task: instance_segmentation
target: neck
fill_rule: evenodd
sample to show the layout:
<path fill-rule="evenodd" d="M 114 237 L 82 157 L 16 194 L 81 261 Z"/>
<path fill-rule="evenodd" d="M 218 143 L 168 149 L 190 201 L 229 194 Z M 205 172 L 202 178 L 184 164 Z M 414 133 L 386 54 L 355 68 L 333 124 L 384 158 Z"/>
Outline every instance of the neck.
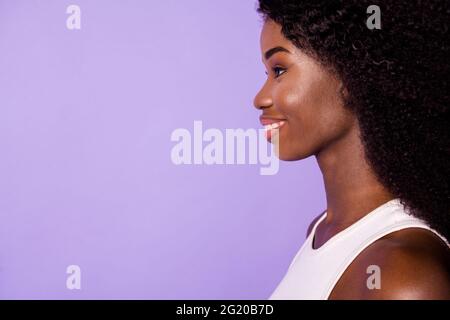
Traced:
<path fill-rule="evenodd" d="M 327 216 L 324 223 L 328 225 L 332 225 L 344 228 L 352 224 L 377 207 L 386 202 L 394 198 L 380 182 L 376 178 L 371 168 L 365 159 L 362 145 L 359 135 L 359 126 L 355 125 L 341 138 L 335 141 L 319 152 L 316 156 L 317 161 L 323 176 L 326 194 L 327 206 Z"/>

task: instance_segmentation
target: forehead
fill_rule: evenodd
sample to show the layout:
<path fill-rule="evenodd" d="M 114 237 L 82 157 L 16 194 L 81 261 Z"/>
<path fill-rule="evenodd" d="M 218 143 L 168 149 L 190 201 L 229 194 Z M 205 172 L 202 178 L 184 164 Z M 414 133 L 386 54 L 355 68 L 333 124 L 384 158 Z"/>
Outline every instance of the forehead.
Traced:
<path fill-rule="evenodd" d="M 269 19 L 265 21 L 261 32 L 260 39 L 261 50 L 264 52 L 272 48 L 277 46 L 281 46 L 291 51 L 295 51 L 295 47 L 292 42 L 285 38 L 281 31 L 281 26 L 272 20 Z"/>

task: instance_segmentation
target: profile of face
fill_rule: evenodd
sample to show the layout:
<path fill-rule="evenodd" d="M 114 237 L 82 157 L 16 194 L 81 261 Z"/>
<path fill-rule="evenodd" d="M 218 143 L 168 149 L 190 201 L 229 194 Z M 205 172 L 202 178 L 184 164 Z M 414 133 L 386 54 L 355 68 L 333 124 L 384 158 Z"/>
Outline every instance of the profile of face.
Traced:
<path fill-rule="evenodd" d="M 297 47 L 282 34 L 280 25 L 267 18 L 261 32 L 260 42 L 263 62 L 266 68 L 267 78 L 263 86 L 254 98 L 254 106 L 262 111 L 260 119 L 263 125 L 274 123 L 274 127 L 278 126 L 278 157 L 282 160 L 292 161 L 306 158 L 312 155 L 317 155 L 327 148 L 331 148 L 348 134 L 354 127 L 356 122 L 355 117 L 351 112 L 344 108 L 343 101 L 342 85 L 335 75 L 329 71 L 316 60 Z M 271 141 L 270 133 L 267 140 Z"/>

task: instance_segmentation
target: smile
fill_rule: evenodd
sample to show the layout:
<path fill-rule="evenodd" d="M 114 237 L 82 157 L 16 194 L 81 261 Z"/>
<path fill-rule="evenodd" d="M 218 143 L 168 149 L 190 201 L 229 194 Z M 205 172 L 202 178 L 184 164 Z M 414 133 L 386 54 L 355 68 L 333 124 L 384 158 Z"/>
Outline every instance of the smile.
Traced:
<path fill-rule="evenodd" d="M 266 138 L 267 138 L 270 142 L 273 135 L 279 132 L 277 131 L 287 122 L 285 121 L 278 121 L 280 122 L 276 122 L 269 124 L 264 125 Z"/>
<path fill-rule="evenodd" d="M 281 121 L 273 123 L 265 125 L 264 126 L 265 130 L 268 130 L 277 129 L 281 127 L 285 124 L 285 121 Z"/>

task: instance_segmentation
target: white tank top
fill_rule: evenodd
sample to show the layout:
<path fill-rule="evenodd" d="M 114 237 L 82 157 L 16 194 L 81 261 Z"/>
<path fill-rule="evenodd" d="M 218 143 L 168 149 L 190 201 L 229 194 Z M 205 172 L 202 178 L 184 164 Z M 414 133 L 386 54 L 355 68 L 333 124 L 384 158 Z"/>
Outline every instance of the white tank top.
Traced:
<path fill-rule="evenodd" d="M 317 225 L 326 217 L 326 212 L 319 218 L 302 246 L 293 259 L 284 277 L 268 300 L 318 300 L 327 299 L 341 276 L 354 259 L 367 247 L 375 241 L 392 232 L 411 227 L 428 229 L 436 234 L 449 246 L 449 242 L 436 231 L 432 229 L 422 220 L 408 214 L 398 198 L 395 198 L 381 205 L 345 229 L 335 235 L 319 248 L 313 250 L 313 241 Z"/>

